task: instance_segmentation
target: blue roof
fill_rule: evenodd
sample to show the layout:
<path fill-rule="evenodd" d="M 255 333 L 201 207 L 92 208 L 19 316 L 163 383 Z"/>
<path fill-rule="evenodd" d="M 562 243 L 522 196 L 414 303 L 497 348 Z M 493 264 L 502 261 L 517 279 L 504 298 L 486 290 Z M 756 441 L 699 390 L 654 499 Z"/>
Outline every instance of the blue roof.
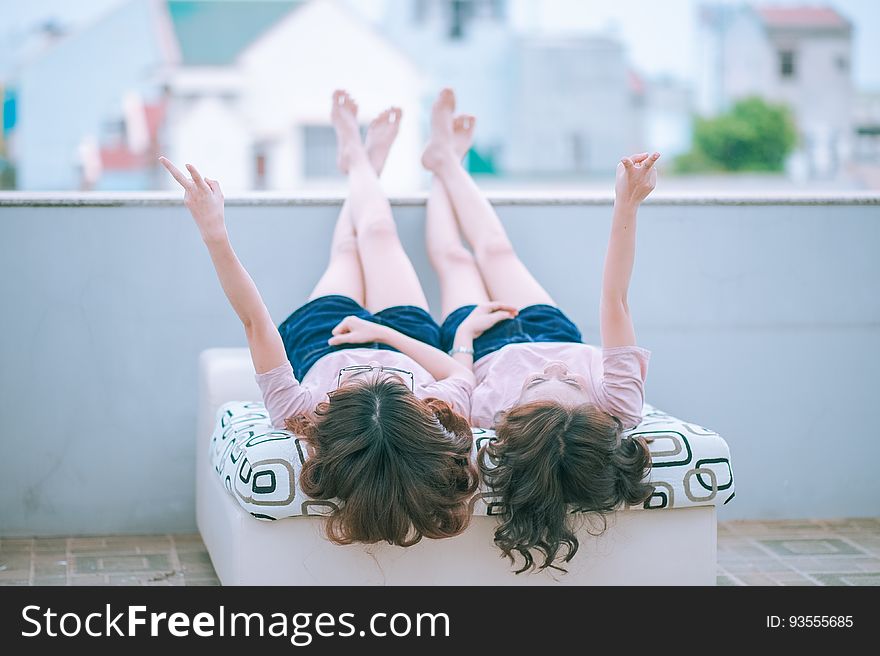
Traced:
<path fill-rule="evenodd" d="M 267 30 L 298 5 L 303 4 L 303 0 L 166 0 L 184 65 L 197 66 L 223 66 L 231 64 L 242 51 Z"/>

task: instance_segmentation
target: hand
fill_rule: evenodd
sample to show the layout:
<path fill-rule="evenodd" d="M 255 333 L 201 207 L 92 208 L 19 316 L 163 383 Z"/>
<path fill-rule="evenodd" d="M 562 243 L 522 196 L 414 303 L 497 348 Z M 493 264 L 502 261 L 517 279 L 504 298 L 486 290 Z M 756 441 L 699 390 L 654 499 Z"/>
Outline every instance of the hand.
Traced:
<path fill-rule="evenodd" d="M 510 319 L 516 317 L 518 313 L 518 309 L 512 306 L 497 302 L 481 303 L 460 323 L 458 330 L 463 330 L 474 338 L 478 337 L 491 327 L 503 320 Z"/>
<path fill-rule="evenodd" d="M 219 183 L 215 180 L 203 178 L 193 165 L 187 164 L 186 167 L 193 178 L 189 178 L 178 169 L 165 157 L 160 157 L 159 160 L 185 190 L 184 204 L 191 213 L 204 239 L 225 236 L 226 232 L 224 217 L 224 198 Z"/>
<path fill-rule="evenodd" d="M 389 329 L 385 326 L 353 316 L 346 316 L 332 331 L 333 336 L 328 341 L 329 345 L 351 344 L 385 342 Z"/>
<path fill-rule="evenodd" d="M 617 166 L 615 192 L 617 201 L 637 204 L 642 202 L 655 187 L 657 174 L 653 166 L 660 156 L 658 152 L 651 154 L 643 153 L 623 158 Z"/>

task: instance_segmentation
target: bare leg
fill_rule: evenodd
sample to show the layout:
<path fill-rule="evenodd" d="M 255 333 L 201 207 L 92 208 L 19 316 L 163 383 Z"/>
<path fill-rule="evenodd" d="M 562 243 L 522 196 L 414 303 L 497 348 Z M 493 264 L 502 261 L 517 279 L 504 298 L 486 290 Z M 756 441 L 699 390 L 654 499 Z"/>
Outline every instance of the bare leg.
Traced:
<path fill-rule="evenodd" d="M 465 305 L 478 304 L 489 301 L 489 297 L 473 255 L 466 249 L 461 240 L 455 216 L 445 189 L 440 181 L 435 178 L 432 182 L 427 205 L 426 237 L 429 259 L 439 279 L 441 291 L 441 315 L 444 319 L 454 310 Z"/>
<path fill-rule="evenodd" d="M 453 146 L 453 117 L 454 100 L 451 104 L 447 97 L 452 91 L 444 90 L 435 103 L 432 115 L 432 137 L 422 156 L 422 164 L 440 179 L 446 189 L 466 239 L 472 246 L 483 280 L 492 300 L 508 303 L 521 308 L 535 304 L 555 304 L 548 292 L 539 284 L 518 257 L 494 209 L 462 166 Z"/>
<path fill-rule="evenodd" d="M 357 106 L 347 93 L 338 90 L 333 97 L 332 117 L 339 145 L 339 165 L 341 170 L 348 174 L 351 215 L 357 237 L 357 243 L 365 281 L 365 307 L 372 312 L 399 305 L 413 305 L 428 310 L 428 304 L 416 273 L 399 240 L 391 209 L 368 158 L 366 150 L 360 139 L 356 119 Z"/>
<path fill-rule="evenodd" d="M 310 295 L 309 300 L 327 295 L 337 294 L 350 297 L 362 305 L 365 305 L 365 287 L 362 267 L 358 251 L 355 231 L 351 218 L 350 203 L 347 198 L 341 209 L 334 231 L 330 252 L 330 260 L 326 269 Z M 394 110 L 386 110 L 371 123 L 367 131 L 365 147 L 371 164 L 377 175 L 381 175 L 387 156 L 399 129 L 399 113 Z"/>
<path fill-rule="evenodd" d="M 489 297 L 472 253 L 463 245 L 454 211 L 442 182 L 434 176 L 427 203 L 426 244 L 430 261 L 440 281 L 441 293 L 441 315 L 443 319 L 459 307 L 487 302 Z M 471 115 L 455 118 L 453 127 L 454 133 L 454 150 L 460 159 L 467 151 L 472 143 L 474 119 Z M 443 101 L 454 101 L 450 93 Z"/>

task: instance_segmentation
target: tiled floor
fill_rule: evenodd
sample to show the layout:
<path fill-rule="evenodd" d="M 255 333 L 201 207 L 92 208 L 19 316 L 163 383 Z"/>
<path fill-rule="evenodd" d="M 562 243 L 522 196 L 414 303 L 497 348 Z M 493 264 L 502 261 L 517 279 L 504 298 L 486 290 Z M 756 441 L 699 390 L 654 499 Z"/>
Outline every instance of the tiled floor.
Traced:
<path fill-rule="evenodd" d="M 720 523 L 718 533 L 718 585 L 880 585 L 880 518 L 861 519 L 774 521 L 732 521 Z M 0 585 L 219 585 L 205 547 L 198 535 L 70 538 L 0 539 Z"/>
<path fill-rule="evenodd" d="M 770 521 L 731 521 L 719 523 L 718 538 L 718 585 L 850 585 L 880 585 L 880 518 L 855 519 Z"/>
<path fill-rule="evenodd" d="M 163 535 L 71 538 L 0 539 L 0 585 L 220 585 L 200 535 Z"/>

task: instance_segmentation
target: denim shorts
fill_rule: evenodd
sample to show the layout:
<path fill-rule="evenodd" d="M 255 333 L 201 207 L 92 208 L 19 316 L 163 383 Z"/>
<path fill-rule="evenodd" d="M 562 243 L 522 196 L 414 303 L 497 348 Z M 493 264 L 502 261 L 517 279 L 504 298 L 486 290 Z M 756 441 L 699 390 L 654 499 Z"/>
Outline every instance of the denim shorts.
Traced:
<path fill-rule="evenodd" d="M 563 312 L 556 307 L 544 304 L 536 304 L 521 309 L 515 318 L 501 321 L 474 340 L 474 357 L 475 361 L 512 343 L 558 342 L 582 342 L 582 336 L 578 328 Z M 445 320 L 440 329 L 441 347 L 445 352 L 452 348 L 456 330 L 460 324 L 476 306 L 471 304 L 454 310 Z"/>
<path fill-rule="evenodd" d="M 387 350 L 397 350 L 387 345 L 378 343 L 327 345 L 334 327 L 346 317 L 351 315 L 389 327 L 415 339 L 440 349 L 440 327 L 426 310 L 413 306 L 395 306 L 384 309 L 374 314 L 349 297 L 341 295 L 329 295 L 316 298 L 294 311 L 278 328 L 296 378 L 301 381 L 318 359 L 334 351 L 351 348 L 371 348 Z"/>

